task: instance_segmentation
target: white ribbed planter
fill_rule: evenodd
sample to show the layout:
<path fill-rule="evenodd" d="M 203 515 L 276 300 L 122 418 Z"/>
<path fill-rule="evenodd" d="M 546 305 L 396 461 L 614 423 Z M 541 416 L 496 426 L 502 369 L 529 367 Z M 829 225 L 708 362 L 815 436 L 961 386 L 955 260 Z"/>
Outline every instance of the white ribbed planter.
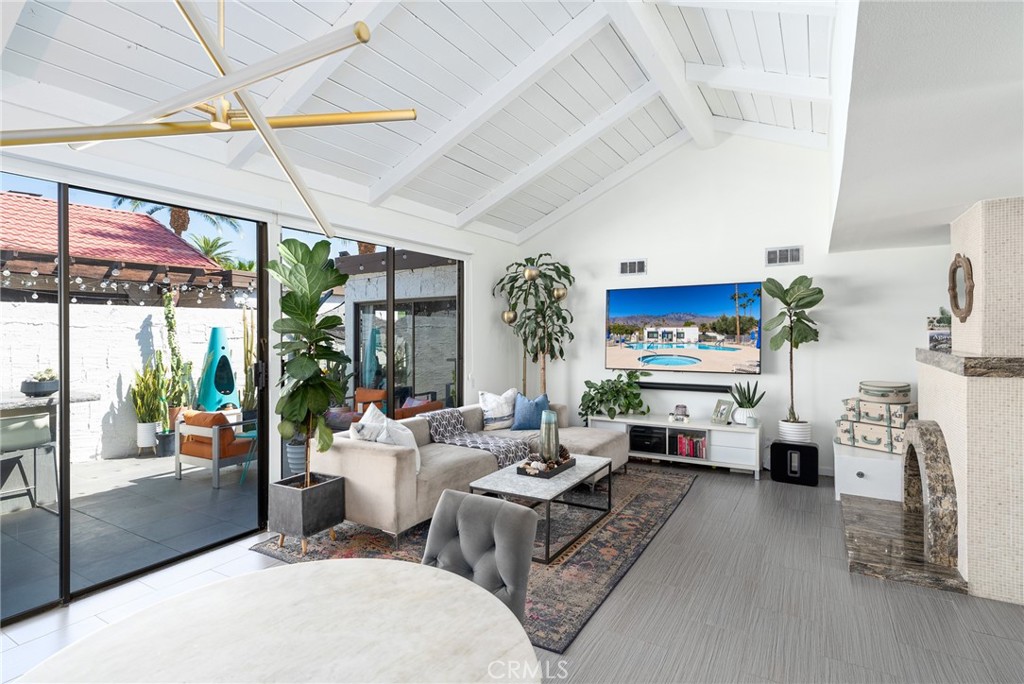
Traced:
<path fill-rule="evenodd" d="M 154 448 L 157 444 L 156 433 L 159 423 L 155 422 L 149 423 L 137 423 L 137 445 L 139 449 L 146 448 Z"/>
<path fill-rule="evenodd" d="M 811 425 L 807 422 L 798 422 L 796 423 L 780 420 L 778 424 L 779 426 L 779 436 L 781 441 L 788 442 L 811 442 Z"/>
<path fill-rule="evenodd" d="M 757 417 L 756 409 L 750 408 L 742 408 L 738 407 L 733 410 L 732 419 L 734 424 L 740 426 L 746 426 L 749 417 Z"/>

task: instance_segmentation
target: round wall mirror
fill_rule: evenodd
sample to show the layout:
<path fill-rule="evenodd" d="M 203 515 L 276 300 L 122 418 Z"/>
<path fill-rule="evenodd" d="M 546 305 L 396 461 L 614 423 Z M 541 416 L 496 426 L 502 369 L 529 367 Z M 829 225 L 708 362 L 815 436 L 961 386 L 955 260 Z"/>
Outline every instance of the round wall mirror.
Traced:
<path fill-rule="evenodd" d="M 974 284 L 972 266 L 969 258 L 957 253 L 950 265 L 948 290 L 951 310 L 961 323 L 965 322 L 971 314 L 973 307 Z"/>

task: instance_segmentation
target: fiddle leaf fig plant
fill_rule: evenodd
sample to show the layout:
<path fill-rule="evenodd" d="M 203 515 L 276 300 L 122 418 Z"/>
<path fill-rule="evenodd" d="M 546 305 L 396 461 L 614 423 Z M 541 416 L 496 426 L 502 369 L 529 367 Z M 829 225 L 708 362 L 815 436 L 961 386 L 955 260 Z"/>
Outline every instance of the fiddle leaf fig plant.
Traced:
<path fill-rule="evenodd" d="M 782 305 L 782 311 L 764 323 L 764 330 L 779 329 L 770 340 L 770 346 L 773 351 L 778 351 L 784 344 L 789 343 L 789 357 L 790 401 L 786 422 L 801 422 L 794 406 L 794 375 L 793 352 L 803 344 L 819 340 L 819 336 L 815 321 L 808 316 L 807 311 L 821 302 L 824 296 L 822 289 L 814 286 L 812 278 L 803 275 L 798 277 L 787 288 L 771 277 L 764 282 L 763 291 Z"/>
<path fill-rule="evenodd" d="M 616 415 L 633 413 L 644 416 L 650 412 L 650 407 L 643 401 L 639 384 L 639 377 L 651 376 L 651 372 L 630 370 L 625 373 L 619 372 L 615 378 L 599 382 L 585 381 L 587 389 L 581 397 L 578 415 L 585 420 L 593 415 L 604 414 L 613 420 Z"/>
<path fill-rule="evenodd" d="M 288 441 L 301 434 L 305 443 L 305 487 L 310 487 L 310 445 L 315 435 L 318 451 L 327 451 L 333 442 L 333 435 L 323 415 L 332 401 L 344 402 L 346 392 L 339 381 L 324 371 L 324 365 L 348 363 L 348 358 L 333 346 L 333 332 L 342 326 L 342 318 L 336 315 L 319 316 L 319 309 L 324 296 L 347 282 L 348 276 L 339 272 L 330 258 L 330 243 L 324 239 L 311 247 L 296 239 L 286 239 L 279 246 L 280 260 L 269 260 L 266 270 L 288 290 L 281 298 L 282 318 L 274 322 L 273 329 L 284 337 L 283 341 L 274 345 L 278 353 L 286 362 L 281 383 L 283 389 L 275 410 L 281 417 L 279 432 Z"/>

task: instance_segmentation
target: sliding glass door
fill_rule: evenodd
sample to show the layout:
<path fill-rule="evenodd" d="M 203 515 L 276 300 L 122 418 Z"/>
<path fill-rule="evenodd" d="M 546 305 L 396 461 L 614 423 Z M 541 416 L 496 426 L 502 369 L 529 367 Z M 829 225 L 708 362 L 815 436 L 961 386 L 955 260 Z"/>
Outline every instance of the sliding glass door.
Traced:
<path fill-rule="evenodd" d="M 57 238 L 57 184 L 3 173 L 0 197 L 0 241 L 2 276 L 0 283 L 0 318 L 4 330 L 0 338 L 0 374 L 4 379 L 0 401 L 0 610 L 4 619 L 60 599 L 59 438 L 61 428 L 57 409 L 60 333 L 56 270 Z"/>
<path fill-rule="evenodd" d="M 30 197 L 3 192 L 4 260 L 13 277 L 3 291 L 4 314 L 27 321 L 23 339 L 3 335 L 4 375 L 27 364 L 65 368 L 50 404 L 49 444 L 4 456 L 3 514 L 0 519 L 4 534 L 3 619 L 157 566 L 258 529 L 265 518 L 265 414 L 262 383 L 267 335 L 258 264 L 265 259 L 266 226 L 251 221 L 66 186 L 56 186 L 54 197 Z M 211 449 L 177 438 L 185 417 L 195 411 L 221 412 L 231 432 L 214 460 Z M 10 422 L 4 413 L 4 444 L 23 446 L 6 433 L 27 439 L 25 421 Z M 14 241 L 35 223 L 45 224 L 48 237 L 23 246 Z M 36 485 L 33 498 L 13 495 L 22 469 Z M 35 570 L 28 573 L 7 560 L 16 556 Z M 55 430 L 63 416 L 66 433 Z M 5 176 L 5 190 L 16 183 Z"/>

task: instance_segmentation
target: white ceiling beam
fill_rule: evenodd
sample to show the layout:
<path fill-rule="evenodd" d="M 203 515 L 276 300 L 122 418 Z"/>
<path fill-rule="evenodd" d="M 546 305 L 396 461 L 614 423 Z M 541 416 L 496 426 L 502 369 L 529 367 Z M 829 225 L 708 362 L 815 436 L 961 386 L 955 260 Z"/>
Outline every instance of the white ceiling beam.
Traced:
<path fill-rule="evenodd" d="M 321 61 L 303 66 L 289 73 L 265 101 L 262 110 L 267 117 L 294 112 L 307 101 L 332 74 L 336 72 L 349 57 L 355 53 L 354 49 L 337 53 Z M 362 20 L 373 33 L 399 3 L 389 2 L 354 2 L 329 30 L 341 28 Z M 229 168 L 241 169 L 261 147 L 260 138 L 250 135 L 237 135 L 228 142 L 226 163 Z"/>
<path fill-rule="evenodd" d="M 816 78 L 773 73 L 732 67 L 723 67 L 691 63 L 687 63 L 687 81 L 702 83 L 717 89 L 750 92 L 801 100 L 824 101 L 830 100 L 829 80 L 824 78 Z"/>
<path fill-rule="evenodd" d="M 607 11 L 601 4 L 591 4 L 541 46 L 446 124 L 402 162 L 386 174 L 371 188 L 370 203 L 375 206 L 401 188 L 470 135 L 479 127 L 530 87 L 539 78 L 589 40 L 610 22 Z"/>
<path fill-rule="evenodd" d="M 778 2 L 767 0 L 762 1 L 754 0 L 743 1 L 723 0 L 668 0 L 667 4 L 704 9 L 720 9 L 724 10 L 799 14 L 811 16 L 834 16 L 836 12 L 836 5 L 835 0 L 795 0 Z"/>
<path fill-rule="evenodd" d="M 196 87 L 111 122 L 113 124 L 150 123 L 248 86 L 265 79 L 354 46 L 359 43 L 357 24 L 336 30 L 256 63 L 248 65 Z M 83 143 L 72 145 L 76 149 L 83 149 L 97 143 Z"/>
<path fill-rule="evenodd" d="M 712 115 L 707 104 L 694 83 L 686 81 L 687 65 L 660 15 L 656 5 L 622 2 L 613 4 L 610 10 L 615 25 L 647 74 L 659 87 L 664 98 L 675 116 L 691 135 L 698 147 L 708 148 L 716 145 L 715 132 L 711 121 Z"/>
<path fill-rule="evenodd" d="M 720 117 L 715 116 L 712 120 L 717 131 L 788 144 L 792 144 L 809 148 L 822 150 L 827 149 L 827 135 L 810 131 L 805 131 L 758 123 Z"/>
<path fill-rule="evenodd" d="M 0 4 L 0 41 L 0 51 L 4 48 L 18 21 L 26 0 L 3 0 Z"/>
<path fill-rule="evenodd" d="M 333 229 L 329 220 L 310 189 L 287 156 L 286 150 L 260 110 L 256 102 L 245 88 L 234 89 L 234 94 L 254 125 L 258 134 L 270 151 L 327 238 L 333 237 Z M 223 78 L 230 78 L 233 71 L 232 66 L 218 40 L 218 36 L 208 24 L 194 0 L 175 0 L 176 4 Z"/>
<path fill-rule="evenodd" d="M 659 90 L 652 81 L 646 84 L 564 140 L 529 166 L 493 190 L 480 200 L 458 214 L 457 227 L 462 228 L 546 174 L 624 120 L 637 110 L 659 96 Z"/>
<path fill-rule="evenodd" d="M 675 134 L 646 153 L 607 176 L 597 183 L 520 232 L 519 237 L 519 245 L 562 220 L 592 201 L 690 141 L 692 136 L 685 130 Z"/>

